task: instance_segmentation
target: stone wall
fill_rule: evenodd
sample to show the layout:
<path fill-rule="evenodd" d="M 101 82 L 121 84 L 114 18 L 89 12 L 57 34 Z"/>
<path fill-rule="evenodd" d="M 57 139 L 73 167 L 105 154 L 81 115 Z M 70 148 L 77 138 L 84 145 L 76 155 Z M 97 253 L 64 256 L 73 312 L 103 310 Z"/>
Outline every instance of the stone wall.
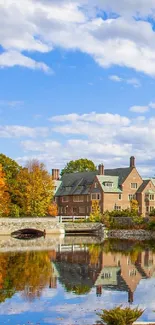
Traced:
<path fill-rule="evenodd" d="M 96 234 L 99 233 L 103 233 L 105 226 L 104 228 L 103 224 L 99 223 L 85 223 L 74 222 L 70 223 L 64 223 L 64 228 L 66 232 L 72 232 L 76 231 L 87 232 L 96 232 Z"/>
<path fill-rule="evenodd" d="M 148 231 L 140 229 L 138 230 L 105 230 L 106 234 L 106 238 L 126 239 L 141 240 L 146 240 L 155 239 L 155 231 Z"/>
<path fill-rule="evenodd" d="M 45 229 L 46 234 L 63 234 L 65 233 L 64 228 L 64 224 L 59 223 L 53 220 L 51 219 L 53 218 L 21 218 L 17 219 L 9 218 L 1 218 L 0 221 L 0 235 L 11 235 L 11 233 L 17 231 L 17 230 L 28 229 L 28 228 L 44 231 Z"/>

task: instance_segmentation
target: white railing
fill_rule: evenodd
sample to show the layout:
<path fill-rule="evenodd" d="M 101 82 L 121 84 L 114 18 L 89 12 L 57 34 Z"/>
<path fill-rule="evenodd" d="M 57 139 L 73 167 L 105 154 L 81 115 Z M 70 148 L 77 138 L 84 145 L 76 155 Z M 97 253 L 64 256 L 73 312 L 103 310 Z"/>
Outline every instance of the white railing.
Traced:
<path fill-rule="evenodd" d="M 69 222 L 84 221 L 86 220 L 90 217 L 88 216 L 58 216 L 57 215 L 56 220 L 61 223 L 65 222 Z"/>

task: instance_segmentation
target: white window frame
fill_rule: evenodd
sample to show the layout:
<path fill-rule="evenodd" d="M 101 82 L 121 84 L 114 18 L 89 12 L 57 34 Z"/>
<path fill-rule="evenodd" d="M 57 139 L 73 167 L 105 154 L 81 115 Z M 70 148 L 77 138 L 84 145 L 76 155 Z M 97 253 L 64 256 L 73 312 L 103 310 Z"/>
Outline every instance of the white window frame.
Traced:
<path fill-rule="evenodd" d="M 99 193 L 92 193 L 91 196 L 91 200 L 101 200 L 101 194 Z M 92 197 L 95 196 L 95 198 Z"/>
<path fill-rule="evenodd" d="M 129 194 L 128 197 L 128 201 L 135 200 L 136 199 L 136 195 L 134 194 Z"/>
<path fill-rule="evenodd" d="M 122 207 L 120 206 L 115 205 L 114 208 L 115 211 L 121 211 L 122 209 Z"/>
<path fill-rule="evenodd" d="M 98 182 L 95 182 L 94 184 L 94 188 L 98 188 Z"/>
<path fill-rule="evenodd" d="M 110 182 L 106 181 L 108 182 L 104 182 L 104 186 L 107 187 L 108 187 L 112 188 L 114 184 L 112 183 L 114 182 Z"/>
<path fill-rule="evenodd" d="M 131 183 L 130 186 L 131 189 L 137 189 L 138 188 L 138 184 L 136 183 Z"/>
<path fill-rule="evenodd" d="M 154 194 L 150 194 L 149 196 L 149 200 L 152 201 L 154 201 Z"/>

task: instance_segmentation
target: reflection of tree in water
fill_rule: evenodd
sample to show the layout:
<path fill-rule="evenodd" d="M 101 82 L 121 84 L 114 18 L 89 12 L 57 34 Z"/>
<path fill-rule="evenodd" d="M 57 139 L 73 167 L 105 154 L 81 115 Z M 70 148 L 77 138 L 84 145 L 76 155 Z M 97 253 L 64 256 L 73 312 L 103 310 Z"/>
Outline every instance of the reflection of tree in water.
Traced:
<path fill-rule="evenodd" d="M 0 254 L 0 302 L 4 301 L 6 298 L 10 298 L 16 291 L 22 291 L 22 295 L 27 299 L 33 299 L 40 296 L 43 289 L 47 284 L 51 275 L 52 270 L 50 260 L 47 252 L 26 252 L 22 253 Z"/>
<path fill-rule="evenodd" d="M 90 286 L 86 285 L 78 284 L 80 285 L 73 285 L 67 284 L 66 283 L 65 288 L 67 292 L 72 292 L 77 295 L 81 295 L 86 294 L 90 292 L 91 288 Z"/>

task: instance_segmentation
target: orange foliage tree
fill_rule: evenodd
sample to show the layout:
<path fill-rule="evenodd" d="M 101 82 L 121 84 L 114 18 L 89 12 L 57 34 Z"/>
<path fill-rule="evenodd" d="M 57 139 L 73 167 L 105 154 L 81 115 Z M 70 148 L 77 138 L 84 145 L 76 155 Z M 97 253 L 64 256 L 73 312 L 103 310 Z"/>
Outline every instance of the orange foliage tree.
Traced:
<path fill-rule="evenodd" d="M 8 187 L 6 183 L 5 176 L 5 172 L 4 174 L 2 166 L 0 163 L 0 217 L 7 217 L 9 213 L 10 199 L 10 197 L 8 191 Z"/>
<path fill-rule="evenodd" d="M 54 217 L 58 215 L 58 207 L 56 203 L 57 202 L 53 202 L 49 205 L 48 209 L 48 213 L 49 215 Z"/>
<path fill-rule="evenodd" d="M 17 182 L 15 190 L 16 200 L 20 208 L 20 214 L 23 215 L 33 217 L 42 217 L 48 214 L 48 208 L 52 202 L 53 196 L 53 181 L 51 176 L 45 168 L 45 166 L 37 161 L 29 161 L 25 169 L 24 167 L 18 174 L 17 178 Z"/>

